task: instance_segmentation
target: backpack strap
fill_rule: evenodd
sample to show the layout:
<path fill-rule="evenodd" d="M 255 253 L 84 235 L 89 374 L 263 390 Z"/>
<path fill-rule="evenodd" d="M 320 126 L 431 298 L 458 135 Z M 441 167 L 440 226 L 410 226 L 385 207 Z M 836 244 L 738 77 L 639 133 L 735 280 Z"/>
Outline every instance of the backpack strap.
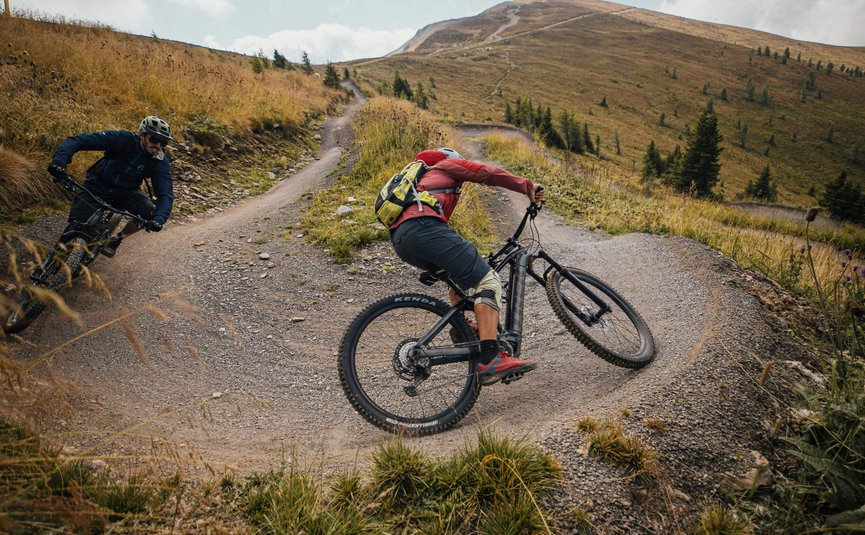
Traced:
<path fill-rule="evenodd" d="M 461 192 L 461 186 L 456 188 L 444 189 L 440 189 L 424 190 L 431 194 L 441 193 L 443 194 L 447 194 L 451 193 L 459 195 Z"/>

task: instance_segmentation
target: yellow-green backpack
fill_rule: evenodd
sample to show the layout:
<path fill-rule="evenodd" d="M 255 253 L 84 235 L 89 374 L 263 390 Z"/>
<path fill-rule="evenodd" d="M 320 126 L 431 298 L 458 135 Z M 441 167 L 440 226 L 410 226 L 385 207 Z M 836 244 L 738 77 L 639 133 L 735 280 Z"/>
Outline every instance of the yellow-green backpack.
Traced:
<path fill-rule="evenodd" d="M 425 204 L 438 211 L 440 210 L 438 201 L 429 191 L 417 192 L 417 183 L 429 167 L 423 161 L 417 160 L 406 165 L 403 169 L 388 180 L 381 189 L 375 203 L 375 213 L 380 222 L 386 226 L 390 226 L 410 204 L 417 203 L 421 211 Z"/>

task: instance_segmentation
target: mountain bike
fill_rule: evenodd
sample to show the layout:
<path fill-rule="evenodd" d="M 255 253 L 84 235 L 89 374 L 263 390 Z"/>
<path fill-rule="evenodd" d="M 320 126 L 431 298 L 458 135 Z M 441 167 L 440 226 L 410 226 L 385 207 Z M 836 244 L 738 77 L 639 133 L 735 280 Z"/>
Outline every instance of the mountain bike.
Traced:
<path fill-rule="evenodd" d="M 59 185 L 68 193 L 87 193 L 97 209 L 86 222 L 72 222 L 66 229 L 58 242 L 29 277 L 33 285 L 22 289 L 16 301 L 0 327 L 7 334 L 19 333 L 32 323 L 43 311 L 50 300 L 51 292 L 55 292 L 63 286 L 68 285 L 95 261 L 107 243 L 111 241 L 129 220 L 144 229 L 147 221 L 140 216 L 112 207 L 70 176 L 59 181 Z"/>
<path fill-rule="evenodd" d="M 420 281 L 429 286 L 441 280 L 457 293 L 460 302 L 453 306 L 433 297 L 417 293 L 403 293 L 386 297 L 368 306 L 350 324 L 340 343 L 338 367 L 341 385 L 352 406 L 367 421 L 386 431 L 408 435 L 427 435 L 447 430 L 464 418 L 478 399 L 481 388 L 476 371 L 479 344 L 477 336 L 465 318 L 464 312 L 472 309 L 474 298 L 461 291 L 444 271 L 420 273 Z M 504 319 L 498 330 L 498 341 L 503 350 L 516 357 L 521 354 L 526 281 L 530 278 L 543 285 L 555 315 L 573 336 L 592 352 L 614 365 L 635 369 L 647 365 L 656 356 L 654 339 L 643 318 L 622 296 L 597 277 L 580 269 L 562 266 L 541 248 L 539 233 L 534 220 L 542 206 L 533 203 L 528 206 L 520 224 L 499 250 L 488 258 L 489 265 L 502 275 Z M 531 229 L 531 238 L 522 243 L 520 238 L 527 226 Z M 507 384 L 521 377 L 515 374 L 501 379 Z"/>

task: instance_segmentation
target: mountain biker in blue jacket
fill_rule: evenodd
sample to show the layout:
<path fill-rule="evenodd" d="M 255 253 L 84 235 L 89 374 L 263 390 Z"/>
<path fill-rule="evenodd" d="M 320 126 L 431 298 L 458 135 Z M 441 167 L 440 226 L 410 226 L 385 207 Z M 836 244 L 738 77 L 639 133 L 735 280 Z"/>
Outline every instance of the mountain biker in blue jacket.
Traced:
<path fill-rule="evenodd" d="M 158 117 L 148 116 L 141 121 L 138 132 L 119 130 L 85 133 L 69 137 L 55 151 L 48 171 L 58 181 L 67 178 L 66 169 L 77 151 L 104 151 L 104 156 L 87 170 L 84 186 L 96 196 L 116 208 L 127 211 L 146 219 L 145 229 L 154 232 L 160 231 L 170 215 L 173 204 L 173 187 L 169 159 L 163 150 L 173 138 L 170 127 L 167 122 Z M 64 237 L 75 223 L 85 223 L 98 208 L 88 193 L 81 192 L 73 200 L 69 215 L 70 225 L 64 233 Z M 140 230 L 137 225 L 129 222 L 119 235 L 104 246 L 102 254 L 112 258 L 122 239 Z M 145 178 L 150 178 L 156 198 L 156 206 L 140 188 Z"/>

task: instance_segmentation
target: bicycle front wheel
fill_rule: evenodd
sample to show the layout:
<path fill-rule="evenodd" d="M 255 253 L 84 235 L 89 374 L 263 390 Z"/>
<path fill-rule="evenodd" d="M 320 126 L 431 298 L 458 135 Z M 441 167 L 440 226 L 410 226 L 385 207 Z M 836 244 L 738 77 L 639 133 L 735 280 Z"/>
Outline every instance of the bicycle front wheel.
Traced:
<path fill-rule="evenodd" d="M 55 291 L 79 274 L 86 255 L 86 243 L 83 239 L 79 238 L 64 247 L 56 246 L 51 255 L 50 260 L 46 260 L 41 267 L 43 274 L 40 280 L 33 288 L 43 288 L 48 291 Z M 7 334 L 17 334 L 29 326 L 47 307 L 47 296 L 38 294 L 36 290 L 24 288 L 21 292 L 16 301 L 2 323 L 2 331 Z"/>
<path fill-rule="evenodd" d="M 551 272 L 546 281 L 547 296 L 557 317 L 575 337 L 591 351 L 605 360 L 617 366 L 635 369 L 640 368 L 651 362 L 655 355 L 655 346 L 652 334 L 642 317 L 628 302 L 607 284 L 593 275 L 575 268 L 564 268 L 588 289 L 608 305 L 610 309 L 595 322 L 582 319 L 590 317 L 598 312 L 599 308 L 595 302 L 559 271 Z"/>
<path fill-rule="evenodd" d="M 369 306 L 350 325 L 340 345 L 338 369 L 342 387 L 351 404 L 361 416 L 374 425 L 386 431 L 408 435 L 426 435 L 441 432 L 455 425 L 468 413 L 478 398 L 480 387 L 470 358 L 444 364 L 430 365 L 428 359 L 414 359 L 411 352 L 451 308 L 436 298 L 418 294 L 401 294 L 385 298 Z M 470 347 L 478 341 L 462 314 L 452 315 L 449 321 L 423 348 L 427 353 L 438 348 Z"/>
<path fill-rule="evenodd" d="M 7 315 L 3 323 L 3 331 L 7 334 L 16 334 L 22 331 L 33 322 L 40 313 L 45 309 L 45 305 L 34 298 L 30 291 L 24 290 L 12 308 L 11 312 Z"/>

